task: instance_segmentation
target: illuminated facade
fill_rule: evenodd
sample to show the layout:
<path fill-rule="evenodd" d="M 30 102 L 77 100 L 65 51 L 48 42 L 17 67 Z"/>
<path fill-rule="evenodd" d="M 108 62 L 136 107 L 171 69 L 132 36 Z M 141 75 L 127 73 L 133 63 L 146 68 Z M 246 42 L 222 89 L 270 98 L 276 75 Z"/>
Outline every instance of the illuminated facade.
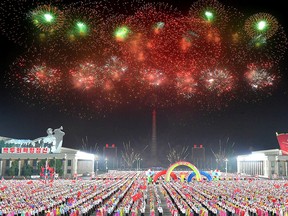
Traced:
<path fill-rule="evenodd" d="M 275 178 L 288 177 L 288 155 L 283 155 L 281 150 L 277 149 L 273 149 L 271 150 L 253 151 L 251 154 L 247 155 L 239 155 L 237 158 L 237 172 L 240 173 L 247 175 L 256 176 L 267 178 Z"/>
<path fill-rule="evenodd" d="M 78 150 L 62 147 L 64 134 L 63 130 L 62 126 L 56 129 L 48 128 L 47 131 L 47 136 L 37 138 L 32 140 L 28 139 L 17 139 L 4 137 L 0 137 L 0 176 L 8 176 L 13 174 L 13 176 L 21 176 L 24 171 L 27 167 L 32 168 L 32 173 L 39 176 L 39 166 L 44 166 L 54 160 L 55 168 L 57 171 L 56 166 L 63 166 L 59 169 L 63 171 L 63 177 L 74 177 L 74 176 L 89 172 L 90 173 L 94 172 L 94 154 L 86 153 Z M 8 171 L 12 169 L 13 173 Z"/>
<path fill-rule="evenodd" d="M 74 177 L 76 174 L 80 175 L 84 173 L 90 173 L 94 172 L 94 154 L 86 153 L 78 150 L 62 147 L 60 153 L 36 153 L 36 150 L 34 150 L 30 153 L 28 148 L 28 153 L 0 153 L 0 176 L 8 176 L 8 172 L 7 172 L 12 165 L 13 162 L 17 161 L 18 165 L 18 175 L 15 176 L 21 176 L 22 167 L 27 164 L 33 167 L 33 169 L 37 169 L 38 163 L 42 160 L 48 161 L 53 160 L 60 160 L 62 165 L 63 173 L 63 177 L 68 178 Z"/>

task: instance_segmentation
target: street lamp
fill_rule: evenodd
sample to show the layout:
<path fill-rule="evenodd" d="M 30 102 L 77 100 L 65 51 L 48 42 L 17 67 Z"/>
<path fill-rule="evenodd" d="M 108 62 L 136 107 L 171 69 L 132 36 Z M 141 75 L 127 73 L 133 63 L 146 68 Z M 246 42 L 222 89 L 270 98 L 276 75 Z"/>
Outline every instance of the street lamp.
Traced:
<path fill-rule="evenodd" d="M 139 170 L 141 170 L 141 164 L 142 158 L 139 158 Z"/>
<path fill-rule="evenodd" d="M 139 171 L 141 168 L 141 162 L 142 158 L 138 157 L 136 159 L 136 171 Z"/>
<path fill-rule="evenodd" d="M 98 162 L 99 158 L 98 155 L 95 155 L 96 165 L 96 177 L 98 173 Z"/>
<path fill-rule="evenodd" d="M 108 158 L 106 156 L 105 160 L 106 172 L 108 172 Z"/>
<path fill-rule="evenodd" d="M 227 170 L 228 166 L 227 168 L 228 164 L 228 159 L 226 157 L 225 162 L 225 172 L 227 177 Z"/>
<path fill-rule="evenodd" d="M 138 165 L 139 158 L 137 156 L 136 161 L 136 170 L 137 172 L 139 168 Z"/>

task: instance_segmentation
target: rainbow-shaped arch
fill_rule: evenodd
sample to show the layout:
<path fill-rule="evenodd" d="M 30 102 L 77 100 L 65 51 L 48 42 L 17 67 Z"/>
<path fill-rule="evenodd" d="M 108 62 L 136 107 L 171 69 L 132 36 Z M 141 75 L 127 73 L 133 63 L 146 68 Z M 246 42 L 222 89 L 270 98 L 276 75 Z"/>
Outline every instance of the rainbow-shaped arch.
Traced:
<path fill-rule="evenodd" d="M 167 170 L 163 170 L 157 173 L 156 174 L 153 179 L 154 182 L 157 182 L 158 178 L 161 176 L 166 174 L 167 172 Z M 175 173 L 171 172 L 171 177 L 175 180 L 177 180 L 177 177 Z"/>
<path fill-rule="evenodd" d="M 170 166 L 167 170 L 165 178 L 165 179 L 168 183 L 170 180 L 170 175 L 171 173 L 176 167 L 181 166 L 186 166 L 193 170 L 195 172 L 196 178 L 197 181 L 201 181 L 201 176 L 199 170 L 192 164 L 188 162 L 184 161 L 179 161 L 171 165 Z"/>
<path fill-rule="evenodd" d="M 208 181 L 212 181 L 212 176 L 208 173 L 204 171 L 200 171 L 201 176 L 205 176 L 206 177 Z M 187 182 L 191 182 L 193 177 L 195 176 L 195 172 L 193 172 L 188 176 L 187 181 Z"/>

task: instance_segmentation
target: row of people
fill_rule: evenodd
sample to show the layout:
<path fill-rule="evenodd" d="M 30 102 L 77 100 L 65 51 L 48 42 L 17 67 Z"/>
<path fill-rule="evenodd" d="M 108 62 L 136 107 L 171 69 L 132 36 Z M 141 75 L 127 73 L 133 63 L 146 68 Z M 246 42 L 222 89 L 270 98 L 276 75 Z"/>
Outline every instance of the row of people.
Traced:
<path fill-rule="evenodd" d="M 95 206 L 101 202 L 102 198 L 100 200 L 94 199 L 100 195 L 104 197 L 109 194 L 113 187 L 120 187 L 119 185 L 124 182 L 121 180 L 107 182 L 101 181 L 84 181 L 58 180 L 49 184 L 45 184 L 38 180 L 7 180 L 1 181 L 0 202 L 0 215 L 16 215 L 20 214 L 29 215 L 56 214 L 67 214 L 76 211 L 84 214 L 90 211 Z"/>

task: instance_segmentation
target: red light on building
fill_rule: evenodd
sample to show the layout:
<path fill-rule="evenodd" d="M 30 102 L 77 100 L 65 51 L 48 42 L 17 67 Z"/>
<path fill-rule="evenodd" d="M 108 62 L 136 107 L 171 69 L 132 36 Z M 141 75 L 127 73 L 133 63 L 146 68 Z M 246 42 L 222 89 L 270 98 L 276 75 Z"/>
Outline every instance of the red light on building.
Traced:
<path fill-rule="evenodd" d="M 197 148 L 197 146 L 198 145 L 194 144 L 194 148 Z"/>
<path fill-rule="evenodd" d="M 112 144 L 112 148 L 115 148 L 115 144 Z"/>
<path fill-rule="evenodd" d="M 106 148 L 109 148 L 109 144 L 106 144 Z"/>
<path fill-rule="evenodd" d="M 204 145 L 200 144 L 200 148 L 203 148 L 203 146 Z"/>

